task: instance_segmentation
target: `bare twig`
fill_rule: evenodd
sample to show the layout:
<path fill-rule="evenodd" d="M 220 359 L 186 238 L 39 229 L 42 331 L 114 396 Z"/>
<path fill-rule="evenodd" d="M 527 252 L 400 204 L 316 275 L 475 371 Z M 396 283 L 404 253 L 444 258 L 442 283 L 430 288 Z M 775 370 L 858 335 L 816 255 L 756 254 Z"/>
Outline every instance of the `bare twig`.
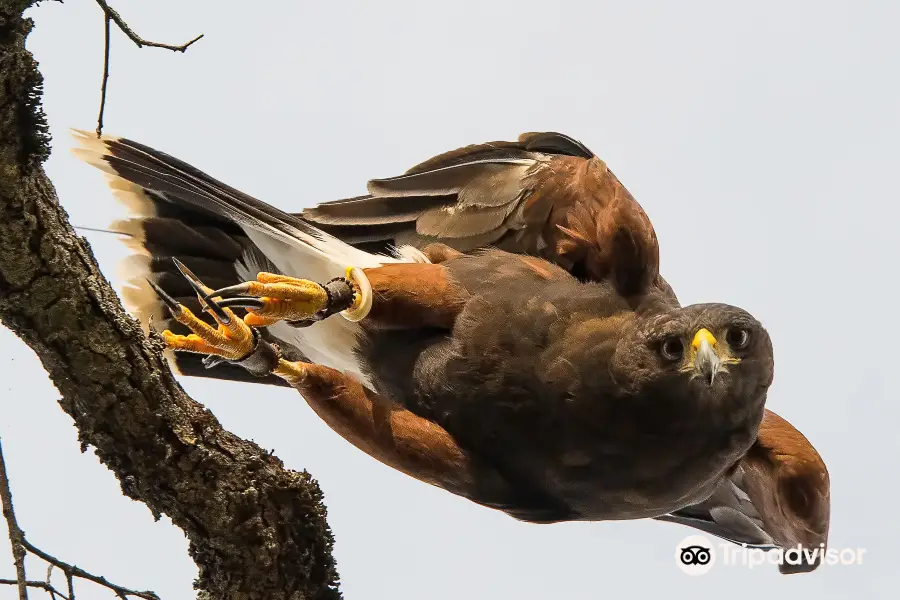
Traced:
<path fill-rule="evenodd" d="M 187 48 L 205 36 L 202 34 L 183 44 L 179 45 L 174 45 L 166 44 L 145 40 L 135 33 L 118 13 L 108 5 L 105 0 L 96 0 L 104 11 L 107 17 L 112 19 L 120 30 L 139 47 L 144 47 L 144 46 L 161 48 L 184 53 Z"/>
<path fill-rule="evenodd" d="M 111 22 L 111 17 L 107 14 L 105 18 L 105 34 L 104 57 L 104 65 L 101 89 L 101 96 L 100 107 L 96 132 L 99 139 L 101 135 L 103 126 L 103 119 L 105 108 L 107 91 L 107 87 L 109 76 L 110 38 Z"/>
<path fill-rule="evenodd" d="M 73 577 L 90 581 L 107 588 L 115 593 L 120 597 L 126 597 L 130 596 L 140 598 L 147 600 L 159 600 L 159 596 L 151 591 L 137 591 L 113 583 L 109 581 L 104 577 L 91 574 L 76 566 L 67 563 L 39 549 L 25 539 L 22 542 L 26 550 L 37 557 L 62 570 L 68 577 Z"/>
<path fill-rule="evenodd" d="M 74 575 L 70 572 L 65 572 L 66 577 L 68 593 L 68 600 L 75 600 L 74 581 Z"/>
<path fill-rule="evenodd" d="M 37 548 L 27 540 L 23 531 L 19 527 L 13 509 L 10 487 L 2 452 L 2 444 L 0 444 L 0 501 L 2 501 L 3 513 L 8 525 L 16 567 L 16 580 L 0 579 L 0 585 L 11 585 L 15 583 L 18 587 L 20 600 L 27 600 L 27 587 L 39 588 L 48 592 L 54 599 L 58 596 L 67 600 L 75 600 L 73 578 L 78 578 L 90 581 L 109 589 L 120 598 L 135 597 L 147 600 L 160 600 L 153 591 L 137 591 L 113 583 L 101 576 L 94 575 L 78 567 L 65 562 Z M 27 551 L 49 564 L 46 581 L 30 581 L 26 579 L 24 562 Z M 68 596 L 61 593 L 50 584 L 50 577 L 54 566 L 63 571 L 66 577 L 68 588 Z"/>
<path fill-rule="evenodd" d="M 105 31 L 104 64 L 100 107 L 96 132 L 98 139 L 102 133 L 107 87 L 109 75 L 110 49 L 110 26 L 111 20 L 131 40 L 140 48 L 147 47 L 161 48 L 183 53 L 193 44 L 205 36 L 201 34 L 186 43 L 178 45 L 165 44 L 144 39 L 137 34 L 124 20 L 119 13 L 109 6 L 105 0 L 96 0 L 99 6 L 103 9 L 105 17 Z"/>
<path fill-rule="evenodd" d="M 27 591 L 28 583 L 26 578 L 25 563 L 26 550 L 24 533 L 20 528 L 17 522 L 12 502 L 11 492 L 2 451 L 2 441 L 0 441 L 0 503 L 2 503 L 2 512 L 8 526 L 8 530 L 15 566 L 19 600 L 27 600 Z"/>
<path fill-rule="evenodd" d="M 56 600 L 58 595 L 61 598 L 67 598 L 61 594 L 52 586 L 51 582 L 54 565 L 49 564 L 47 568 L 47 574 L 46 572 L 45 583 L 48 585 L 47 590 L 52 600 Z"/>
<path fill-rule="evenodd" d="M 48 592 L 53 599 L 60 598 L 64 600 L 71 600 L 67 596 L 55 589 L 49 582 L 33 580 L 29 580 L 25 582 L 27 587 L 37 588 Z M 0 578 L 0 585 L 18 585 L 18 580 L 4 579 Z"/>

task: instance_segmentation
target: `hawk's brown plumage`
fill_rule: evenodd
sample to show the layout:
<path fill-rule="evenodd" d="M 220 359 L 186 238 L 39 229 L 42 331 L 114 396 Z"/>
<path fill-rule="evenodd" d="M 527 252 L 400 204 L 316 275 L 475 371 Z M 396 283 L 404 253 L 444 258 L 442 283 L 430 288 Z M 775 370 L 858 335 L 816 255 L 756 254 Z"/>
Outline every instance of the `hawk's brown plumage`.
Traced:
<path fill-rule="evenodd" d="M 495 244 L 511 252 L 542 256 L 585 280 L 625 282 L 618 287 L 623 294 L 639 292 L 650 286 L 669 287 L 658 273 L 659 259 L 656 235 L 642 208 L 600 159 L 584 145 L 561 133 L 524 133 L 517 142 L 498 142 L 469 146 L 443 154 L 412 168 L 405 176 L 370 182 L 370 194 L 351 201 L 327 202 L 300 214 L 349 242 L 373 249 L 395 241 L 422 247 L 434 240 L 463 251 L 480 245 Z M 827 542 L 830 508 L 828 471 L 815 449 L 798 430 L 772 412 L 766 411 L 759 439 L 726 484 L 705 502 L 664 517 L 740 543 L 763 546 L 815 548 Z M 451 235 L 421 236 L 418 208 L 443 214 L 447 220 L 459 220 L 479 210 L 472 205 L 458 217 L 461 195 L 434 196 L 426 183 L 419 184 L 419 197 L 404 196 L 397 186 L 432 181 L 429 174 L 449 165 L 475 163 L 468 173 L 489 168 L 491 158 L 531 158 L 542 157 L 529 172 L 514 167 L 503 170 L 508 180 L 517 180 L 491 192 L 481 192 L 499 201 L 510 198 L 507 190 L 517 187 L 522 193 L 514 198 L 523 208 L 485 236 L 470 239 Z M 378 227 L 352 221 L 356 213 L 365 210 L 381 211 Z M 405 217 L 392 219 L 388 203 L 404 201 Z M 802 498 L 810 505 L 803 510 L 793 510 L 791 498 Z M 821 561 L 813 563 L 783 571 L 813 570 Z M 467 183 L 462 169 L 458 170 L 460 183 Z M 468 185 L 475 187 L 481 181 L 474 177 Z M 519 215 L 533 214 L 531 219 L 515 218 Z"/>

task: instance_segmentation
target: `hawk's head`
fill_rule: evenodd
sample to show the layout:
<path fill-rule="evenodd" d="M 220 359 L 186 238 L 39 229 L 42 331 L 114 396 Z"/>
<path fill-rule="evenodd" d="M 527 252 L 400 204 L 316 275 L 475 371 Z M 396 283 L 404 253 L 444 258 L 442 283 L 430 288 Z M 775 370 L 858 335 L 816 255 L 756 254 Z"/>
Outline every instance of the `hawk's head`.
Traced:
<path fill-rule="evenodd" d="M 692 404 L 699 410 L 709 409 L 739 418 L 747 410 L 761 413 L 767 390 L 772 381 L 774 364 L 772 345 L 768 334 L 760 322 L 743 309 L 723 304 L 700 304 L 672 310 L 637 322 L 632 330 L 619 341 L 612 366 L 614 378 L 630 392 L 684 403 L 671 409 L 690 412 Z"/>

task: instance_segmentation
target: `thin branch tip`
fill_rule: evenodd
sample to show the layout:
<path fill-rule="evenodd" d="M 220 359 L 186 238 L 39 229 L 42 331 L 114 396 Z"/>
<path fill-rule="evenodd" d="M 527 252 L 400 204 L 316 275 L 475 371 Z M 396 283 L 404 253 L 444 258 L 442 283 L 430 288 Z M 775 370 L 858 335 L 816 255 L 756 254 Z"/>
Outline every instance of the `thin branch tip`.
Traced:
<path fill-rule="evenodd" d="M 96 0 L 98 4 L 104 11 L 106 17 L 112 20 L 123 33 L 139 47 L 157 47 L 183 53 L 189 47 L 204 37 L 203 33 L 189 41 L 180 45 L 165 44 L 144 39 L 135 32 L 124 20 L 118 12 L 109 6 L 106 0 Z"/>
<path fill-rule="evenodd" d="M 110 23 L 114 22 L 121 31 L 140 48 L 147 47 L 153 47 L 166 49 L 176 52 L 184 53 L 189 47 L 204 37 L 204 33 L 199 35 L 184 44 L 178 45 L 165 44 L 144 39 L 137 34 L 124 20 L 118 12 L 109 6 L 106 0 L 96 0 L 98 5 L 104 10 L 105 30 L 104 59 L 103 75 L 101 87 L 101 96 L 97 127 L 95 131 L 98 139 L 102 136 L 103 120 L 105 110 L 107 90 L 109 75 L 110 51 Z"/>

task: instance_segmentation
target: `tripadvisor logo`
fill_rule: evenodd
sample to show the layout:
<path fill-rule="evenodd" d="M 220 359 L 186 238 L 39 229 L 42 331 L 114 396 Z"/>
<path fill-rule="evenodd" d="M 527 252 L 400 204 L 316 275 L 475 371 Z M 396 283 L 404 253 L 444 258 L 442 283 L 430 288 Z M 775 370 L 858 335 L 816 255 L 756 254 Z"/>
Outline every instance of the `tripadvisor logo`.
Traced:
<path fill-rule="evenodd" d="M 715 549 L 708 539 L 703 536 L 693 535 L 682 540 L 676 547 L 675 557 L 677 566 L 685 573 L 692 576 L 702 575 L 708 573 L 712 568 L 716 561 Z"/>
<path fill-rule="evenodd" d="M 803 547 L 799 545 L 786 548 L 757 548 L 725 542 L 714 544 L 705 536 L 693 535 L 684 539 L 676 546 L 675 557 L 678 568 L 689 575 L 696 576 L 708 573 L 715 564 L 753 568 L 765 565 L 786 565 L 793 566 L 821 561 L 822 565 L 862 565 L 866 548 L 826 548 L 824 544 L 813 547 Z"/>

